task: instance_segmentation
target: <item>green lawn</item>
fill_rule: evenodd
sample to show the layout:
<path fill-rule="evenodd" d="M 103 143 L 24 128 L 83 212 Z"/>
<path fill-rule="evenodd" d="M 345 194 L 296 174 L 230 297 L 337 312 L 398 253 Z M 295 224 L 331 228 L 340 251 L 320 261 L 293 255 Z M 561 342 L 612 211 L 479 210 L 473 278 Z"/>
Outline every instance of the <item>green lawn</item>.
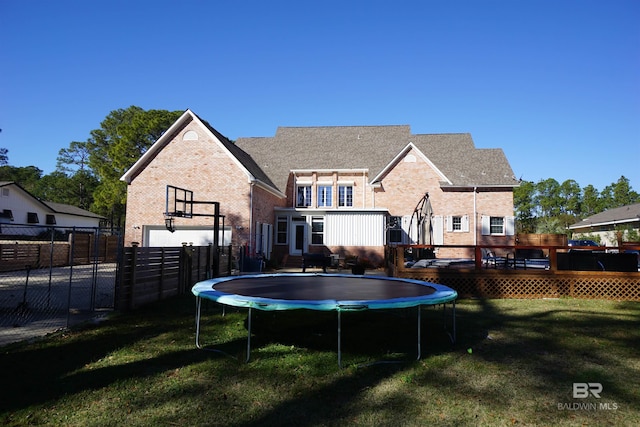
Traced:
<path fill-rule="evenodd" d="M 99 324 L 57 334 L 29 344 L 17 344 L 1 348 L 0 424 L 7 425 L 121 426 L 270 425 L 318 426 L 323 425 L 489 425 L 640 425 L 640 303 L 565 299 L 555 300 L 459 300 L 457 306 L 457 343 L 452 346 L 443 328 L 442 310 L 423 308 L 422 360 L 416 362 L 416 311 L 342 313 L 343 369 L 337 368 L 336 314 L 305 311 L 275 313 L 254 311 L 251 361 L 246 364 L 246 311 L 227 310 L 223 317 L 220 307 L 212 303 L 203 304 L 203 342 L 213 344 L 228 355 L 195 349 L 195 297 L 188 295 L 155 304 L 133 312 L 115 315 Z M 601 383 L 600 397 L 573 398 L 573 383 Z M 392 359 L 401 363 L 371 363 Z"/>

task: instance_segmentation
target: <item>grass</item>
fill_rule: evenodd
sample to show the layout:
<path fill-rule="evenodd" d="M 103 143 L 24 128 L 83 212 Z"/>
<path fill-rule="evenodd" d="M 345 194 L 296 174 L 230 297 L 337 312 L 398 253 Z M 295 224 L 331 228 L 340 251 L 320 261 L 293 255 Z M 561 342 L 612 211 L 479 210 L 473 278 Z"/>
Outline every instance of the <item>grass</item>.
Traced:
<path fill-rule="evenodd" d="M 246 364 L 246 311 L 227 310 L 223 317 L 220 307 L 212 303 L 203 304 L 203 342 L 214 343 L 228 355 L 195 349 L 194 298 L 190 295 L 163 301 L 130 313 L 116 314 L 104 322 L 53 334 L 42 340 L 0 347 L 0 422 L 4 425 L 127 426 L 269 425 L 329 426 L 334 425 L 556 425 L 640 425 L 640 303 L 566 299 L 552 300 L 460 300 L 457 305 L 457 343 L 452 346 L 442 328 L 442 310 L 423 308 L 422 360 L 415 361 L 415 311 L 342 313 L 344 370 L 337 367 L 336 314 L 304 311 L 275 313 L 254 311 L 251 361 Z M 604 386 L 599 398 L 573 399 L 573 382 L 599 382 Z M 400 363 L 370 364 L 381 359 L 404 361 Z"/>

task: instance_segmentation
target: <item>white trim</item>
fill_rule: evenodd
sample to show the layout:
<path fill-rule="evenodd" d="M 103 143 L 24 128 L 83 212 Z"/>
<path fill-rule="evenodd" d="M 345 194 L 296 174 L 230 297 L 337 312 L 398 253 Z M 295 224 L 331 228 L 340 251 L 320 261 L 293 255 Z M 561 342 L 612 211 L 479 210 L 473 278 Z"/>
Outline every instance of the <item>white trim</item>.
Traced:
<path fill-rule="evenodd" d="M 382 170 L 379 174 L 374 177 L 370 182 L 374 183 L 383 179 L 381 178 L 388 173 L 400 160 L 403 156 L 407 154 L 411 149 L 415 150 L 420 156 L 437 174 L 441 179 L 441 181 L 444 181 L 450 185 L 453 183 L 446 177 L 442 171 L 433 164 L 425 154 L 421 151 L 411 142 L 409 142 Z"/>

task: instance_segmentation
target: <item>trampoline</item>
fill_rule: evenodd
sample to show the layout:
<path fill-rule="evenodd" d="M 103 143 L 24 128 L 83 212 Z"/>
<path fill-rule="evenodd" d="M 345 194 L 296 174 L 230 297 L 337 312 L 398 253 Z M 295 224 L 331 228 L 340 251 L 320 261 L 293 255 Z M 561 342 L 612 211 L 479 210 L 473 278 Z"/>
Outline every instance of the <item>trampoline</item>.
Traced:
<path fill-rule="evenodd" d="M 455 342 L 455 303 L 457 291 L 442 285 L 415 280 L 378 276 L 367 276 L 340 274 L 308 273 L 275 273 L 224 277 L 206 280 L 195 284 L 191 292 L 197 297 L 196 318 L 196 346 L 201 350 L 200 337 L 201 303 L 204 298 L 228 306 L 248 308 L 247 327 L 248 331 L 246 363 L 250 360 L 251 342 L 251 313 L 253 309 L 268 311 L 302 309 L 337 312 L 337 342 L 338 364 L 341 368 L 341 311 L 358 311 L 417 307 L 417 361 L 421 356 L 421 306 L 443 305 L 443 317 L 446 317 L 446 303 L 452 303 L 452 331 L 449 335 L 452 342 Z"/>

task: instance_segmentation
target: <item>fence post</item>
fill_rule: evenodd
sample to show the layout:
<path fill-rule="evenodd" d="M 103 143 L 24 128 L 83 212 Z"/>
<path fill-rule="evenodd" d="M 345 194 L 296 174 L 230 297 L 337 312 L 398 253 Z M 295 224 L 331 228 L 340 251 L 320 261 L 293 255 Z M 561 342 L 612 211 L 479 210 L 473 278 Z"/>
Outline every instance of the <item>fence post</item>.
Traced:
<path fill-rule="evenodd" d="M 158 300 L 161 300 L 163 295 L 164 285 L 164 276 L 165 256 L 166 256 L 164 247 L 162 247 L 161 250 L 160 276 L 160 277 L 158 281 Z"/>
<path fill-rule="evenodd" d="M 136 280 L 137 267 L 138 249 L 138 242 L 132 242 L 131 268 L 131 269 L 128 298 L 127 305 L 127 309 L 133 309 L 134 301 L 135 301 L 134 296 L 134 292 Z"/>

